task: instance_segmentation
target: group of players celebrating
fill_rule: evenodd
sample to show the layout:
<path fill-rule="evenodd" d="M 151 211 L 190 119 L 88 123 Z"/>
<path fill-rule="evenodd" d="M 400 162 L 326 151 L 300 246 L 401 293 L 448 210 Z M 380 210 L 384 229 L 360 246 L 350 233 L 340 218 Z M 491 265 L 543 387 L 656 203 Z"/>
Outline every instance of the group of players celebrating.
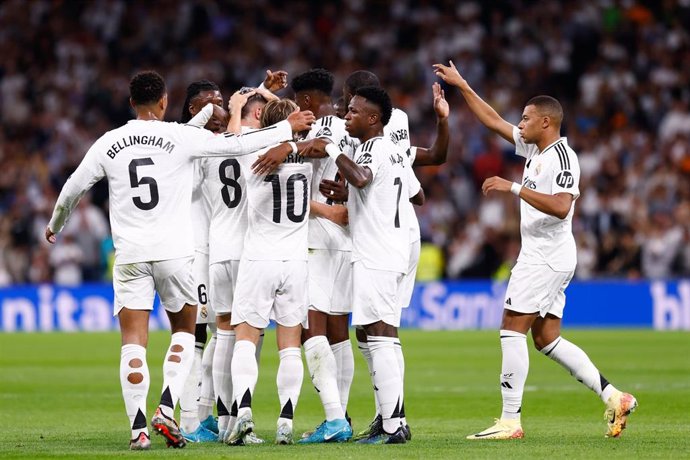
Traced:
<path fill-rule="evenodd" d="M 358 70 L 346 78 L 341 102 L 346 112 L 340 119 L 333 98 L 334 75 L 323 69 L 311 69 L 291 79 L 294 101 L 273 95 L 288 85 L 286 72 L 269 72 L 259 88 L 243 88 L 232 95 L 226 112 L 218 85 L 204 79 L 189 85 L 180 123 L 163 122 L 168 103 L 164 79 L 154 71 L 139 72 L 130 81 L 130 101 L 137 118 L 97 139 L 62 190 L 45 234 L 51 244 L 81 196 L 100 178 L 109 178 L 110 218 L 115 245 L 114 308 L 122 333 L 120 380 L 131 431 L 130 449 L 151 448 L 145 407 L 150 381 L 146 357 L 149 317 L 156 291 L 170 319 L 172 338 L 164 361 L 161 400 L 149 424 L 172 447 L 184 447 L 187 442 L 220 441 L 232 446 L 263 443 L 255 434 L 252 407 L 264 330 L 274 320 L 280 360 L 277 379 L 280 406 L 275 443 L 293 444 L 293 419 L 302 387 L 303 367 L 300 346 L 325 412 L 325 421 L 296 442 L 307 444 L 355 440 L 369 444 L 402 444 L 412 439 L 404 406 L 404 359 L 398 333 L 402 309 L 410 305 L 420 248 L 420 231 L 413 205 L 423 205 L 424 193 L 411 165 L 442 164 L 447 157 L 449 108 L 439 83 L 432 85 L 433 106 L 437 116 L 437 136 L 430 148 L 411 147 L 406 113 L 394 107 L 375 74 Z M 495 426 L 469 437 L 473 439 L 509 439 L 524 435 L 518 419 L 527 369 L 521 362 L 525 334 L 531 327 L 536 343 L 548 357 L 559 344 L 558 361 L 606 402 L 610 436 L 618 437 L 637 401 L 608 384 L 580 349 L 560 337 L 560 318 L 572 267 L 548 265 L 550 260 L 527 260 L 527 271 L 518 261 L 522 278 L 508 287 L 505 316 L 501 336 L 504 358 L 501 384 L 504 400 L 504 414 Z M 552 146 L 541 142 L 555 131 L 554 161 L 545 166 L 542 181 L 525 187 L 497 177 L 486 180 L 483 191 L 515 192 L 533 210 L 560 222 L 558 245 L 567 245 L 579 177 L 576 155 L 559 136 L 560 122 L 550 100 L 527 103 L 535 118 L 553 120 L 550 126 L 526 125 L 525 113 L 518 129 L 503 120 L 468 88 L 453 65 L 435 65 L 436 75 L 458 88 L 480 120 L 515 144 L 528 161 Z M 355 366 L 349 334 L 350 322 L 355 327 L 358 346 L 367 363 L 374 390 L 377 414 L 366 429 L 354 436 L 346 408 Z M 546 286 L 532 286 L 544 263 L 551 269 Z M 538 299 L 529 289 L 555 293 L 547 299 Z M 180 426 L 173 416 L 179 401 Z M 204 351 L 208 327 L 213 335 Z M 568 350 L 577 355 L 570 368 Z M 542 228 L 553 222 L 541 219 Z"/>

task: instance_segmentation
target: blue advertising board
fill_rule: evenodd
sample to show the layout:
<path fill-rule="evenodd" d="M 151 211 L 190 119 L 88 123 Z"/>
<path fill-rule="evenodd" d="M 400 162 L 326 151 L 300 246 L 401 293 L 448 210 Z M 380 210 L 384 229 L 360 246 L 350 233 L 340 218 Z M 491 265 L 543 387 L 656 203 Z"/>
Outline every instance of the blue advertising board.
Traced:
<path fill-rule="evenodd" d="M 690 280 L 673 281 L 601 281 L 573 282 L 566 291 L 567 297 L 563 323 L 565 327 L 590 328 L 630 327 L 663 330 L 690 330 Z M 117 329 L 117 319 L 113 317 L 113 292 L 111 284 L 86 284 L 75 288 L 52 285 L 27 285 L 0 289 L 0 332 L 24 331 L 104 331 Z M 410 307 L 403 311 L 401 326 L 433 330 L 496 329 L 500 326 L 506 284 L 487 281 L 451 281 L 447 282 L 417 283 Z M 169 328 L 167 317 L 157 301 L 150 322 L 151 329 Z"/>

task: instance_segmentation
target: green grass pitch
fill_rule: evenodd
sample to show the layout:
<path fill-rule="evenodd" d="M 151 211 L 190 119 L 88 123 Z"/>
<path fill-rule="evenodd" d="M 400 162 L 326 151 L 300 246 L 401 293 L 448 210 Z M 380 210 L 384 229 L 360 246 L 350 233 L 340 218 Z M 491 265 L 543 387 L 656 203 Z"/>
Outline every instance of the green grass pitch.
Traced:
<path fill-rule="evenodd" d="M 129 431 L 119 386 L 119 337 L 118 333 L 68 334 L 0 334 L 0 458 L 31 458 L 180 457 L 199 459 L 220 457 L 276 459 L 375 458 L 544 458 L 690 458 L 690 334 L 686 332 L 662 332 L 631 330 L 569 330 L 563 335 L 581 346 L 613 384 L 636 395 L 640 405 L 620 439 L 605 439 L 604 406 L 593 393 L 577 382 L 555 363 L 530 349 L 531 368 L 523 405 L 523 426 L 527 437 L 513 441 L 466 441 L 465 435 L 488 427 L 501 412 L 498 376 L 500 369 L 500 347 L 496 331 L 431 332 L 403 330 L 401 334 L 406 360 L 406 410 L 413 433 L 413 442 L 399 446 L 362 446 L 350 443 L 337 445 L 229 447 L 221 444 L 189 444 L 184 450 L 166 450 L 163 439 L 154 435 L 152 451 L 128 452 Z M 279 408 L 275 386 L 277 359 L 274 335 L 270 331 L 266 336 L 253 406 L 258 434 L 272 442 Z M 373 414 L 372 390 L 363 360 L 355 348 L 356 373 L 352 388 L 349 411 L 356 430 L 364 428 Z M 312 428 L 323 419 L 322 408 L 306 374 L 295 418 L 295 434 Z M 152 380 L 147 414 L 150 418 L 161 388 L 161 365 L 168 339 L 167 333 L 152 333 L 148 357 Z"/>

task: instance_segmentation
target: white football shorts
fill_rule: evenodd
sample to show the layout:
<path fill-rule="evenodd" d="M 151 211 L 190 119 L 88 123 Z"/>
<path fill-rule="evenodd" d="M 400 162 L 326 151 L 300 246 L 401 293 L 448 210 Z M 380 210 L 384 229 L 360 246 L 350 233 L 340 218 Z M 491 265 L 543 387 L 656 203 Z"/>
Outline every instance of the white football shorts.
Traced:
<path fill-rule="evenodd" d="M 405 308 L 409 307 L 412 297 L 415 285 L 416 274 L 419 260 L 421 246 L 421 242 L 419 239 L 410 243 L 410 252 L 408 269 L 407 273 L 404 274 L 399 295 L 400 307 Z"/>
<path fill-rule="evenodd" d="M 308 269 L 306 260 L 286 261 L 255 261 L 243 259 L 240 262 L 234 299 L 232 307 L 232 326 L 245 322 L 258 329 L 264 329 L 269 325 L 270 319 L 274 319 L 278 324 L 287 327 L 293 327 L 301 324 L 307 328 L 308 294 Z"/>
<path fill-rule="evenodd" d="M 396 328 L 400 326 L 401 310 L 399 299 L 399 294 L 404 273 L 366 268 L 360 260 L 353 264 L 353 282 L 352 325 L 366 325 L 381 321 Z"/>
<path fill-rule="evenodd" d="M 339 315 L 351 313 L 352 272 L 351 263 L 351 251 L 320 249 L 310 249 L 308 257 L 309 279 L 309 308 L 323 313 Z"/>
<path fill-rule="evenodd" d="M 196 324 L 202 324 L 215 323 L 215 315 L 212 302 L 210 300 L 210 293 L 214 292 L 210 289 L 209 276 L 209 255 L 200 251 L 196 251 L 193 266 L 193 275 L 196 287 L 197 299 L 198 303 Z"/>
<path fill-rule="evenodd" d="M 555 271 L 545 264 L 541 265 L 534 265 L 517 262 L 511 273 L 505 297 L 504 308 L 509 310 L 528 314 L 537 313 L 544 318 L 548 313 L 562 319 L 565 303 L 565 290 L 573 277 L 574 271 L 563 272 Z"/>
<path fill-rule="evenodd" d="M 155 292 L 157 292 L 165 309 L 173 313 L 179 312 L 185 304 L 197 305 L 197 297 L 195 292 L 192 271 L 194 257 L 189 257 L 158 261 L 114 265 L 113 270 L 114 304 L 114 317 L 118 314 L 123 307 L 134 310 L 152 310 Z"/>
<path fill-rule="evenodd" d="M 216 315 L 219 315 L 232 313 L 232 306 L 237 284 L 237 279 L 240 262 L 239 260 L 227 260 L 222 262 L 214 263 L 210 267 L 211 304 Z"/>

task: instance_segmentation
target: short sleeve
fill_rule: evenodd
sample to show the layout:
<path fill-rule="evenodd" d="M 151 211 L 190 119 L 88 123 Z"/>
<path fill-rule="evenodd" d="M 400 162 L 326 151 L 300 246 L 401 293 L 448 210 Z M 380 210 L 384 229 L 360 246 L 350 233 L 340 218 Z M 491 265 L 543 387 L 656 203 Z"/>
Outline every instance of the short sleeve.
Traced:
<path fill-rule="evenodd" d="M 355 153 L 355 163 L 360 166 L 366 167 L 370 169 L 372 173 L 372 178 L 375 177 L 381 164 L 381 160 L 383 159 L 384 152 L 378 151 L 378 146 L 383 145 L 372 140 L 369 140 L 360 146 Z"/>
<path fill-rule="evenodd" d="M 555 145 L 557 159 L 554 163 L 555 165 L 552 180 L 552 194 L 565 193 L 572 194 L 574 199 L 578 198 L 580 194 L 579 187 L 580 172 L 579 165 L 575 153 L 561 144 Z"/>

